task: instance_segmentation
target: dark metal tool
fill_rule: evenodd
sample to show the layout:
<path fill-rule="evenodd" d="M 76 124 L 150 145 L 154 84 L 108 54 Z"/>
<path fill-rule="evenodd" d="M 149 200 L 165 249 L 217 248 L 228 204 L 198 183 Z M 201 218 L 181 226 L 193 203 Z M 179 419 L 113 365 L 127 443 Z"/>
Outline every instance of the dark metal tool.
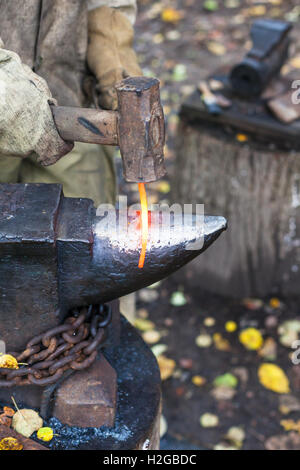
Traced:
<path fill-rule="evenodd" d="M 130 77 L 116 85 L 118 100 L 118 111 L 109 111 L 94 109 L 52 106 L 53 117 L 59 133 L 64 140 L 110 145 L 119 145 L 123 163 L 123 172 L 125 180 L 129 182 L 145 183 L 158 180 L 165 175 L 164 158 L 163 150 L 165 139 L 164 115 L 160 101 L 159 82 L 156 78 L 138 77 Z"/>
<path fill-rule="evenodd" d="M 292 27 L 290 23 L 282 21 L 270 19 L 259 19 L 254 22 L 251 29 L 251 37 L 253 44 L 251 49 L 240 63 L 234 66 L 231 72 L 230 79 L 231 85 L 235 92 L 242 96 L 249 97 L 260 95 L 270 81 L 280 70 L 288 56 L 288 50 L 290 42 L 290 38 L 288 34 Z"/>
<path fill-rule="evenodd" d="M 141 237 L 139 212 L 128 213 L 117 212 L 108 216 L 97 214 L 91 199 L 64 198 L 61 185 L 33 184 L 1 184 L 0 189 L 0 211 L 2 215 L 0 222 L 0 339 L 6 342 L 6 351 L 23 351 L 31 338 L 61 324 L 70 310 L 74 307 L 107 302 L 154 283 L 174 272 L 207 249 L 227 226 L 224 217 L 206 217 L 198 228 L 192 215 L 185 218 L 183 231 L 181 218 L 176 226 L 174 216 L 170 214 L 170 223 L 161 223 L 162 214 L 151 212 L 151 217 L 145 267 L 138 269 Z M 190 246 L 192 242 L 202 241 L 202 244 Z"/>

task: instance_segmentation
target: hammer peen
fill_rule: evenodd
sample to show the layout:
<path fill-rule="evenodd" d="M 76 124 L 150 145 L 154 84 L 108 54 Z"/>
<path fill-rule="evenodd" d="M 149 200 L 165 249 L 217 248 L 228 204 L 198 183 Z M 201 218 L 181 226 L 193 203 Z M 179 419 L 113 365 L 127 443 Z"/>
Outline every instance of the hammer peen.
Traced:
<path fill-rule="evenodd" d="M 118 111 L 108 111 L 99 109 L 51 106 L 54 119 L 58 131 L 63 140 L 109 145 L 119 145 L 123 163 L 123 174 L 126 181 L 130 182 L 145 183 L 158 180 L 165 175 L 164 158 L 165 128 L 163 111 L 160 100 L 159 82 L 156 78 L 140 77 L 131 77 L 119 82 L 116 86 L 118 101 Z"/>

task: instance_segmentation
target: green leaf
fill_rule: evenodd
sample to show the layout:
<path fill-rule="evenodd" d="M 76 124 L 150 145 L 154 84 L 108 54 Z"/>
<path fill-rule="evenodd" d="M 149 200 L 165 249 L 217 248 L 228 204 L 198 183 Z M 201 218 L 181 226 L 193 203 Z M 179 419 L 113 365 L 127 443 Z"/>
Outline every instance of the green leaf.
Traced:
<path fill-rule="evenodd" d="M 219 376 L 215 378 L 213 384 L 218 387 L 219 386 L 224 386 L 232 388 L 235 388 L 238 384 L 238 380 L 233 374 L 229 373 L 225 373 L 225 374 Z"/>
<path fill-rule="evenodd" d="M 219 6 L 218 1 L 216 0 L 206 0 L 203 4 L 204 9 L 208 11 L 214 11 L 218 10 Z"/>
<path fill-rule="evenodd" d="M 179 307 L 184 306 L 187 302 L 185 297 L 183 293 L 179 291 L 175 291 L 177 292 L 172 293 L 170 300 L 171 305 L 174 306 Z"/>

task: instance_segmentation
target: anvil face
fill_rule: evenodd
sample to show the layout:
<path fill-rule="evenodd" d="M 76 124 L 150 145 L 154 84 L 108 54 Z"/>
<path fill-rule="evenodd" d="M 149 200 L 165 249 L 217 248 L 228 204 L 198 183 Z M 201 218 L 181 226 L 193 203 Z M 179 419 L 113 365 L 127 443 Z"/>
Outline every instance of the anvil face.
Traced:
<path fill-rule="evenodd" d="M 163 279 L 183 266 L 208 248 L 213 241 L 217 238 L 226 227 L 226 220 L 222 217 L 204 217 L 197 225 L 195 216 L 189 215 L 184 218 L 180 215 L 176 217 L 172 215 L 166 217 L 161 213 L 149 213 L 149 231 L 145 263 L 142 269 L 138 267 L 138 263 L 141 247 L 141 215 L 138 211 L 133 216 L 124 215 L 128 230 L 119 230 L 120 214 L 116 214 L 116 225 L 100 220 L 96 220 L 93 228 L 94 238 L 93 261 L 92 265 L 97 266 L 101 263 L 104 269 L 95 271 L 91 283 L 97 284 L 97 289 L 101 288 L 104 301 L 124 295 Z"/>
<path fill-rule="evenodd" d="M 156 282 L 172 273 L 207 249 L 227 226 L 224 217 L 205 217 L 203 223 L 197 224 L 194 216 L 189 216 L 184 221 L 171 216 L 170 223 L 164 223 L 163 216 L 157 213 L 150 213 L 150 226 L 145 264 L 142 269 L 137 267 L 141 248 L 140 212 L 130 214 L 114 212 L 112 220 L 97 216 L 92 201 L 87 199 L 64 198 L 60 185 L 32 184 L 0 185 L 0 210 L 3 215 L 0 225 L 0 340 L 5 341 L 8 350 L 22 350 L 32 337 L 60 323 L 70 308 L 109 301 Z M 195 246 L 195 242 L 200 242 L 199 246 Z"/>

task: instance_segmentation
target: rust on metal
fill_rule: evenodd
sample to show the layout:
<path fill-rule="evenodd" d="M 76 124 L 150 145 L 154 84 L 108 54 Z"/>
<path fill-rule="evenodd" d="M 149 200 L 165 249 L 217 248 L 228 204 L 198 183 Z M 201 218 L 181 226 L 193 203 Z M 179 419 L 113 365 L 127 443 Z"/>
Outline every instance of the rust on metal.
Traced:
<path fill-rule="evenodd" d="M 0 368 L 0 387 L 8 387 L 33 384 L 43 386 L 55 383 L 60 379 L 65 371 L 69 369 L 78 370 L 82 370 L 91 366 L 96 359 L 99 348 L 105 337 L 104 327 L 106 327 L 111 319 L 111 314 L 110 307 L 106 306 L 92 306 L 87 307 L 72 313 L 77 316 L 69 316 L 63 324 L 37 336 L 28 342 L 26 349 L 21 353 L 9 352 L 14 355 L 19 363 L 25 362 L 29 365 L 23 366 L 17 369 Z"/>

